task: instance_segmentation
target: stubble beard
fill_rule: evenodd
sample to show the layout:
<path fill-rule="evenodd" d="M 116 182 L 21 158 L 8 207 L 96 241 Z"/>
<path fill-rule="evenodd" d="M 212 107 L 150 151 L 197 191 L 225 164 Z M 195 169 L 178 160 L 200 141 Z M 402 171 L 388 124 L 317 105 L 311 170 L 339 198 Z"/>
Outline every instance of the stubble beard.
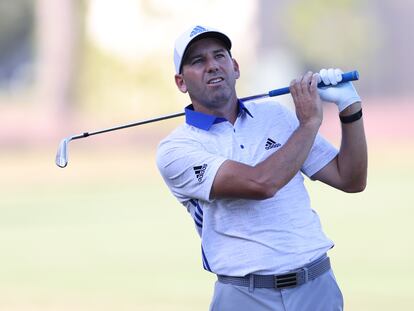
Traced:
<path fill-rule="evenodd" d="M 228 84 L 225 87 L 218 90 L 212 90 L 210 91 L 206 90 L 197 98 L 199 96 L 191 96 L 193 101 L 197 102 L 203 106 L 208 109 L 218 109 L 226 106 L 228 102 L 234 98 L 236 98 L 234 89 L 234 85 L 232 89 Z"/>

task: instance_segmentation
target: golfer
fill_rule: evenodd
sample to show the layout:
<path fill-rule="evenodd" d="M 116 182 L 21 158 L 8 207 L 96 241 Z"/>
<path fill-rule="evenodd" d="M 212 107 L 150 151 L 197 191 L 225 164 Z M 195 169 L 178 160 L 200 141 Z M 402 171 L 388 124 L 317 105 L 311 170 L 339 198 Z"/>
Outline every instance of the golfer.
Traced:
<path fill-rule="evenodd" d="M 236 81 L 240 76 L 239 64 L 231 55 L 231 40 L 223 32 L 207 27 L 197 26 L 189 29 L 177 39 L 174 50 L 175 82 L 180 91 L 189 95 L 192 104 L 185 108 L 186 123 L 181 125 L 160 143 L 157 154 L 157 165 L 167 185 L 173 194 L 187 209 L 201 238 L 201 255 L 204 269 L 218 275 L 210 310 L 227 311 L 259 311 L 282 310 L 319 311 L 343 310 L 343 297 L 335 279 L 327 253 L 335 245 L 324 233 L 318 216 L 311 206 L 309 197 L 304 185 L 304 175 L 346 192 L 359 192 L 365 189 L 367 172 L 367 150 L 362 117 L 361 100 L 352 84 L 348 82 L 336 85 L 341 78 L 339 69 L 321 70 L 320 74 L 309 72 L 290 83 L 295 112 L 273 101 L 257 103 L 253 101 L 243 102 L 238 99 L 235 88 Z M 342 132 L 342 138 L 339 151 L 317 133 L 323 120 L 322 101 L 334 102 L 338 106 Z M 331 86 L 319 90 L 316 85 L 322 80 Z"/>

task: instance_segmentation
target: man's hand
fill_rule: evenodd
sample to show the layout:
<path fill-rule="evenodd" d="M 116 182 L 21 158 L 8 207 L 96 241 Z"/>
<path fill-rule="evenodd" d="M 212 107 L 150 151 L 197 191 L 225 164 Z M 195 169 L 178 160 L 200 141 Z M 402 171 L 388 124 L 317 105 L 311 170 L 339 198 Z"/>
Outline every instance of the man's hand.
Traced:
<path fill-rule="evenodd" d="M 334 87 L 323 87 L 318 89 L 320 96 L 322 100 L 335 103 L 338 107 L 340 113 L 341 112 L 348 107 L 353 104 L 362 100 L 357 93 L 352 83 L 348 82 L 338 84 L 342 79 L 342 71 L 339 69 L 335 69 L 332 68 L 328 69 L 322 69 L 319 73 L 319 78 L 318 83 L 322 81 L 328 85 L 336 86 Z"/>
<path fill-rule="evenodd" d="M 323 114 L 322 105 L 320 97 L 318 93 L 317 87 L 319 75 L 308 72 L 303 76 L 297 79 L 293 80 L 290 84 L 290 91 L 295 105 L 296 113 L 298 119 L 301 125 L 310 125 L 308 124 L 316 125 L 319 127 L 322 122 Z"/>

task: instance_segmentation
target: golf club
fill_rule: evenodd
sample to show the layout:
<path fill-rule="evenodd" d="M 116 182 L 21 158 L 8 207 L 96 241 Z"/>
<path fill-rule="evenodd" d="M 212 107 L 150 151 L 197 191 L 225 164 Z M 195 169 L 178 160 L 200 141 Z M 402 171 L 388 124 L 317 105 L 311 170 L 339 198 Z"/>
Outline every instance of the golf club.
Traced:
<path fill-rule="evenodd" d="M 183 116 L 186 113 L 182 112 L 167 115 L 149 119 L 136 122 L 128 124 L 92 132 L 85 132 L 82 134 L 72 136 L 65 138 L 60 142 L 56 156 L 55 162 L 57 166 L 63 168 L 67 166 L 68 162 L 68 145 L 70 141 L 108 132 L 118 130 L 150 123 Z M 242 101 L 247 101 L 269 97 L 273 97 L 290 93 L 289 87 L 286 87 L 278 89 L 272 90 L 267 93 L 261 94 L 246 97 L 239 99 Z M 357 80 L 359 79 L 359 74 L 357 70 L 345 73 L 342 74 L 342 79 L 340 83 Z M 318 84 L 318 87 L 323 87 L 327 86 L 322 82 Z"/>

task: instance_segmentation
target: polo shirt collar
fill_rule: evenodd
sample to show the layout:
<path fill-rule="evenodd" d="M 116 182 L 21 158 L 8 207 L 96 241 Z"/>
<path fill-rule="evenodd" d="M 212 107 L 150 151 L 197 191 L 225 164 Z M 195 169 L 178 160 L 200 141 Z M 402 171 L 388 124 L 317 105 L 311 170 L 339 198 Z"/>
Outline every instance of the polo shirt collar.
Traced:
<path fill-rule="evenodd" d="M 226 118 L 218 117 L 213 115 L 207 114 L 201 112 L 195 111 L 193 105 L 191 104 L 185 108 L 185 112 L 186 122 L 188 124 L 207 131 L 211 128 L 212 125 L 223 122 L 228 121 Z M 253 118 L 253 117 L 249 111 L 242 102 L 238 99 L 238 106 L 239 116 L 242 113 L 246 113 Z"/>

